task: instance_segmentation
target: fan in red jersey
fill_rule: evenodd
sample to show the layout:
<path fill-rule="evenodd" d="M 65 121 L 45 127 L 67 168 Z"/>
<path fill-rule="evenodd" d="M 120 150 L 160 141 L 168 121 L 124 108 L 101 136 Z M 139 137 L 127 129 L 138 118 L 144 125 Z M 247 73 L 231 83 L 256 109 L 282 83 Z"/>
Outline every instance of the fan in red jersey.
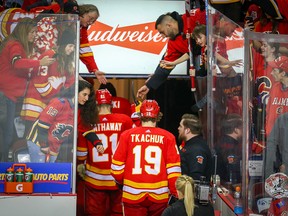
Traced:
<path fill-rule="evenodd" d="M 141 126 L 126 131 L 121 135 L 118 146 L 112 160 L 111 173 L 118 184 L 123 185 L 123 191 L 122 198 L 125 215 L 136 215 L 140 216 L 149 215 L 160 216 L 167 205 L 169 193 L 177 197 L 175 185 L 176 178 L 181 175 L 180 158 L 174 135 L 163 129 L 156 127 L 157 120 L 160 110 L 160 108 L 155 100 L 144 100 L 140 108 L 141 120 Z"/>
<path fill-rule="evenodd" d="M 29 134 L 27 138 L 27 143 L 31 162 L 44 162 L 51 163 L 55 162 L 59 153 L 61 145 L 65 143 L 73 145 L 69 143 L 69 138 L 73 133 L 74 115 L 74 111 L 73 113 L 75 103 L 74 98 L 75 91 L 74 85 L 62 92 L 63 97 L 59 98 L 55 98 L 51 100 L 47 106 L 41 113 L 36 121 L 33 125 Z"/>
<path fill-rule="evenodd" d="M 85 214 L 88 215 L 122 215 L 121 196 L 121 191 L 117 186 L 113 178 L 110 173 L 112 156 L 115 151 L 120 135 L 126 130 L 132 128 L 133 123 L 130 117 L 124 114 L 111 113 L 112 105 L 112 96 L 107 89 L 101 89 L 96 92 L 96 100 L 99 111 L 99 121 L 95 126 L 93 130 L 98 136 L 102 143 L 104 148 L 104 152 L 100 153 L 96 151 L 93 144 L 89 140 L 78 142 L 77 155 L 78 160 L 82 161 L 86 160 L 84 177 L 85 185 L 85 207 L 86 205 Z"/>
<path fill-rule="evenodd" d="M 26 17 L 18 20 L 16 27 L 14 22 L 13 24 L 14 28 L 13 32 L 6 37 L 1 43 L 0 48 L 0 69 L 1 77 L 0 81 L 1 103 L 2 107 L 1 112 L 5 118 L 0 123 L 0 132 L 3 132 L 3 142 L 0 141 L 0 143 L 4 143 L 3 146 L 4 161 L 7 161 L 9 147 L 11 146 L 13 139 L 13 124 L 16 113 L 16 107 L 17 101 L 21 101 L 21 99 L 26 93 L 26 88 L 30 78 L 36 75 L 40 66 L 50 66 L 55 60 L 46 56 L 38 60 L 34 60 L 30 58 L 33 52 L 33 44 L 36 34 L 36 24 L 33 19 Z"/>
<path fill-rule="evenodd" d="M 271 73 L 274 78 L 280 82 L 273 84 L 273 88 L 271 89 L 269 99 L 266 110 L 267 115 L 266 116 L 266 134 L 268 137 L 276 120 L 279 116 L 287 112 L 288 112 L 288 57 L 284 56 L 282 56 L 268 63 L 273 69 Z"/>
<path fill-rule="evenodd" d="M 26 130 L 30 130 L 32 125 L 49 102 L 49 101 L 55 97 L 64 89 L 72 85 L 75 81 L 75 68 L 74 64 L 75 60 L 75 54 L 74 52 L 76 40 L 76 35 L 73 31 L 65 30 L 62 35 L 58 40 L 58 47 L 45 52 L 40 57 L 40 59 L 45 56 L 47 56 L 56 59 L 50 66 L 40 66 L 39 71 L 37 75 L 32 77 L 27 88 L 27 92 L 23 102 L 22 109 L 20 114 L 22 118 L 26 120 L 25 124 L 26 126 Z"/>
<path fill-rule="evenodd" d="M 90 4 L 84 4 L 79 6 L 80 31 L 80 60 L 85 64 L 87 68 L 90 73 L 94 73 L 99 82 L 105 84 L 107 81 L 103 72 L 99 70 L 94 58 L 94 55 L 89 44 L 88 36 L 88 32 L 87 31 L 90 26 L 90 25 L 94 24 L 99 17 L 100 15 L 98 8 L 94 5 Z"/>
<path fill-rule="evenodd" d="M 287 168 L 288 166 L 287 143 L 286 127 L 287 129 L 288 101 L 288 57 L 282 56 L 272 62 L 268 62 L 273 69 L 272 73 L 273 77 L 278 77 L 279 81 L 273 85 L 273 87 L 270 92 L 270 95 L 267 106 L 266 125 L 267 142 L 266 151 L 266 162 L 265 166 L 266 176 L 270 175 L 275 171 L 279 171 L 283 173 L 288 174 Z"/>

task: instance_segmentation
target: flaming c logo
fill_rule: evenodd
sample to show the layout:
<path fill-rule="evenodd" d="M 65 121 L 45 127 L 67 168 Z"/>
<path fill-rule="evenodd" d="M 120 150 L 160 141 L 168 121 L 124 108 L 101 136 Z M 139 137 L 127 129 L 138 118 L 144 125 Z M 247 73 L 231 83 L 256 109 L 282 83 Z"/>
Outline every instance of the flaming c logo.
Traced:
<path fill-rule="evenodd" d="M 136 50 L 150 53 L 155 54 L 160 54 L 166 44 L 167 39 L 162 37 L 154 27 L 155 23 L 153 22 L 135 25 L 121 27 L 118 25 L 113 27 L 102 23 L 98 21 L 88 29 L 88 34 L 89 34 L 88 38 L 91 46 L 96 45 L 108 44 Z"/>

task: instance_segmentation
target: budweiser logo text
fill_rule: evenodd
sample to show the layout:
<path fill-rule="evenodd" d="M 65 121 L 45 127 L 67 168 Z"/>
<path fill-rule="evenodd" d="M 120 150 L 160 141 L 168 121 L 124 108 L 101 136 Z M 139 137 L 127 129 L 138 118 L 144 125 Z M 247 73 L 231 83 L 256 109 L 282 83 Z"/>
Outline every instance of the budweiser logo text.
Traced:
<path fill-rule="evenodd" d="M 91 46 L 95 45 L 108 44 L 116 46 L 119 46 L 127 48 L 141 51 L 156 54 L 160 54 L 166 44 L 167 40 L 166 38 L 162 38 L 158 31 L 154 29 L 154 22 L 136 25 L 121 27 L 119 25 L 112 27 L 104 24 L 100 22 L 97 22 L 89 28 L 88 33 L 89 34 L 88 38 Z"/>

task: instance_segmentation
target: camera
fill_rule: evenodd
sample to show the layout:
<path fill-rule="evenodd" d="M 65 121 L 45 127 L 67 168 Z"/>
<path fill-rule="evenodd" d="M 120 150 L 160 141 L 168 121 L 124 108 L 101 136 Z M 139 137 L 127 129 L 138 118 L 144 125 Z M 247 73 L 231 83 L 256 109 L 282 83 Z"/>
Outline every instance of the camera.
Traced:
<path fill-rule="evenodd" d="M 209 203 L 209 197 L 210 189 L 209 182 L 206 182 L 206 177 L 201 175 L 199 183 L 195 185 L 195 191 L 196 199 L 198 200 L 199 204 L 205 205 Z"/>

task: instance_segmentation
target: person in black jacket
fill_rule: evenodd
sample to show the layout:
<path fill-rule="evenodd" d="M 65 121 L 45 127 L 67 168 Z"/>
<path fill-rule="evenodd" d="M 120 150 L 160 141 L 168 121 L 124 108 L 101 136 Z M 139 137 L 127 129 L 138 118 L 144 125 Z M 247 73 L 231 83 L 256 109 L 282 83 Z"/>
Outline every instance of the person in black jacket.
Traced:
<path fill-rule="evenodd" d="M 210 179 L 213 169 L 213 164 L 212 155 L 209 147 L 206 140 L 204 140 L 201 134 L 202 127 L 199 119 L 196 115 L 190 114 L 183 114 L 180 124 L 178 128 L 179 135 L 178 137 L 180 141 L 184 141 L 184 146 L 180 149 L 181 167 L 182 173 L 191 177 L 195 180 L 200 180 L 201 175 L 206 177 L 206 181 L 210 181 Z"/>
<path fill-rule="evenodd" d="M 186 175 L 182 175 L 177 178 L 177 179 L 175 184 L 178 195 L 179 200 L 174 203 L 163 211 L 162 216 L 176 216 L 174 215 L 181 216 L 214 216 L 214 210 L 211 204 L 209 203 L 206 205 L 202 205 L 198 203 L 195 199 L 194 186 L 194 180 L 190 177 Z"/>
<path fill-rule="evenodd" d="M 200 49 L 192 39 L 189 44 L 187 39 L 186 34 L 189 30 L 193 31 L 197 23 L 205 25 L 206 23 L 206 16 L 205 9 L 202 7 L 200 8 L 193 9 L 193 15 L 189 16 L 188 18 L 186 14 L 180 15 L 176 11 L 169 13 L 163 14 L 158 17 L 155 23 L 155 28 L 163 38 L 168 38 L 167 47 L 166 51 L 155 70 L 153 75 L 149 76 L 144 85 L 138 89 L 137 93 L 137 97 L 143 99 L 148 92 L 152 89 L 155 90 L 159 88 L 167 79 L 171 72 L 175 67 L 177 65 L 188 60 L 189 58 L 189 49 L 191 49 L 194 57 L 200 54 Z M 193 61 L 194 64 L 194 58 Z"/>
<path fill-rule="evenodd" d="M 221 121 L 221 130 L 222 134 L 219 140 L 215 149 L 218 157 L 217 164 L 217 173 L 221 179 L 221 183 L 227 184 L 229 185 L 233 185 L 241 183 L 241 165 L 240 165 L 242 158 L 242 143 L 241 139 L 243 134 L 243 130 L 242 125 L 243 124 L 241 115 L 235 114 L 229 114 Z"/>

